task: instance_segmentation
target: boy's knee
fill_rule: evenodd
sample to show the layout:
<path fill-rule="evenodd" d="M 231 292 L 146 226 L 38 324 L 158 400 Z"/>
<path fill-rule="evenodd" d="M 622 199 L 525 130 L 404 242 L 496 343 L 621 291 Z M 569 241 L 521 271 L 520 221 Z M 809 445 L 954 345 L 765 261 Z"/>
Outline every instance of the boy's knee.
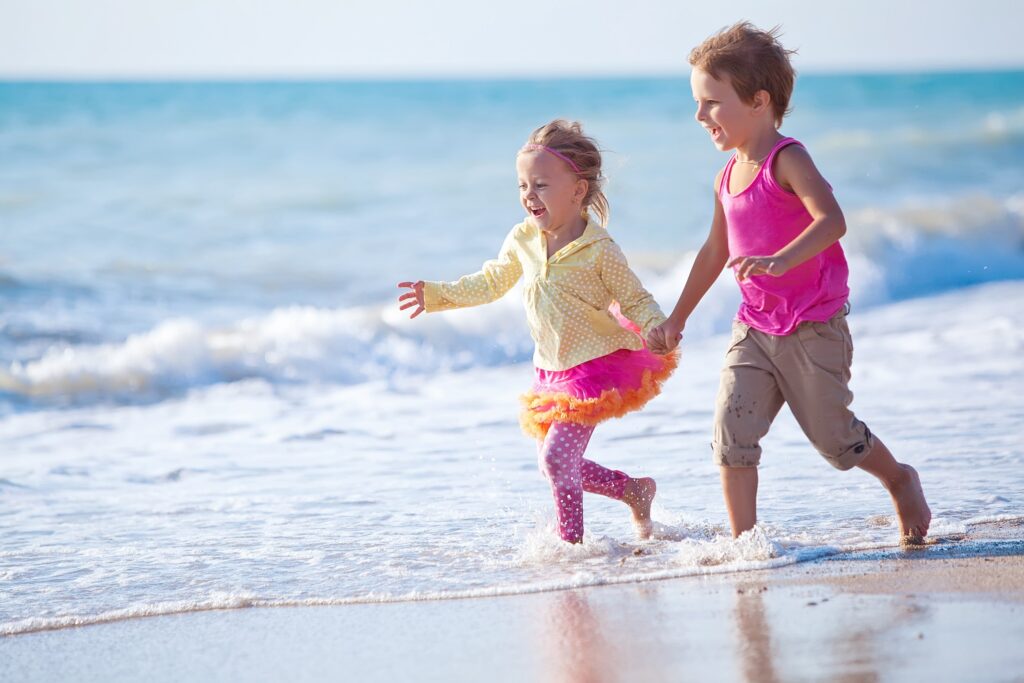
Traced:
<path fill-rule="evenodd" d="M 712 443 L 713 457 L 715 464 L 724 467 L 758 467 L 762 450 L 759 445 L 751 446 L 742 446 L 716 441 Z"/>
<path fill-rule="evenodd" d="M 845 430 L 841 433 L 812 438 L 812 443 L 821 456 L 830 464 L 837 469 L 844 471 L 854 468 L 862 462 L 869 454 L 874 444 L 874 438 L 869 428 L 862 422 L 855 420 L 849 430 Z"/>

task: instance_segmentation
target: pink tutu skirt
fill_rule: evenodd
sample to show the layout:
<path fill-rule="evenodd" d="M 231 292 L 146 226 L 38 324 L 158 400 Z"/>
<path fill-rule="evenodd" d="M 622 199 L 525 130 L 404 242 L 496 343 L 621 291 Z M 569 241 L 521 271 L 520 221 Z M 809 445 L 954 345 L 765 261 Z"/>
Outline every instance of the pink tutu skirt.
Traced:
<path fill-rule="evenodd" d="M 530 391 L 521 397 L 523 406 L 520 416 L 522 430 L 529 436 L 543 439 L 553 422 L 567 422 L 590 425 L 595 425 L 607 419 L 619 417 L 641 408 L 660 392 L 662 384 L 676 368 L 678 361 L 677 351 L 664 356 L 652 353 L 645 347 L 640 350 L 621 349 L 565 370 L 546 370 L 535 368 L 536 376 Z M 636 332 L 635 326 L 620 318 L 620 323 Z"/>

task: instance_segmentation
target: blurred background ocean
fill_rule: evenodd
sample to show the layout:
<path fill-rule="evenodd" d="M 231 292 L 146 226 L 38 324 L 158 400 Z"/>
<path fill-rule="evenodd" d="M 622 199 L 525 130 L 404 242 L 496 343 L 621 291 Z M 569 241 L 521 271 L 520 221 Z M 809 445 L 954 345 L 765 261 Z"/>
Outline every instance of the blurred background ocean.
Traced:
<path fill-rule="evenodd" d="M 388 313 L 399 279 L 455 279 L 494 255 L 508 229 L 522 218 L 514 185 L 513 155 L 533 128 L 557 116 L 581 120 L 605 148 L 613 233 L 664 306 L 671 307 L 681 282 L 679 268 L 705 237 L 712 207 L 711 180 L 724 161 L 693 122 L 688 83 L 680 78 L 556 81 L 85 83 L 2 83 L 0 91 L 0 411 L 34 410 L 72 402 L 157 400 L 196 387 L 254 377 L 273 383 L 354 383 L 406 373 L 509 363 L 529 359 L 530 341 L 517 315 L 493 315 L 482 328 L 452 338 L 446 325 L 398 326 Z M 845 244 L 853 265 L 854 306 L 868 306 L 992 280 L 1024 277 L 1024 72 L 806 77 L 799 81 L 794 111 L 782 130 L 801 139 L 835 189 L 851 226 Z M 730 302 L 691 336 L 725 331 L 733 311 Z"/>

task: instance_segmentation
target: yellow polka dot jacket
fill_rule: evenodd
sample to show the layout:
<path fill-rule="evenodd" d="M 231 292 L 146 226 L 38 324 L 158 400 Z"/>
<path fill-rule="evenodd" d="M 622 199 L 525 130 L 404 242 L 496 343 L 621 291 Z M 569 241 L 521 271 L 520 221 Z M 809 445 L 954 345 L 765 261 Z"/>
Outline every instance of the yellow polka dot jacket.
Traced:
<path fill-rule="evenodd" d="M 547 370 L 564 370 L 620 349 L 640 350 L 644 345 L 637 335 L 621 326 L 609 309 L 614 300 L 618 302 L 622 315 L 637 326 L 645 338 L 651 329 L 666 320 L 663 312 L 629 267 L 623 252 L 603 227 L 590 220 L 581 236 L 547 258 L 544 234 L 528 220 L 515 226 L 507 236 L 497 258 L 484 263 L 480 271 L 453 282 L 426 282 L 423 290 L 425 309 L 429 312 L 480 305 L 497 300 L 512 288 L 521 277 L 525 278 L 523 298 L 531 334 L 536 346 L 534 357 L 534 366 Z"/>

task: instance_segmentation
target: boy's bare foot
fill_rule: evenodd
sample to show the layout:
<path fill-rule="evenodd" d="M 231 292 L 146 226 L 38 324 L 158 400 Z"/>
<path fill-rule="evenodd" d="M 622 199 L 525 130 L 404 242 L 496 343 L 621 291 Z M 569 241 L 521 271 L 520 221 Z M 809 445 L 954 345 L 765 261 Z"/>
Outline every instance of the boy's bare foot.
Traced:
<path fill-rule="evenodd" d="M 931 518 L 931 512 L 925 498 L 918 474 L 914 468 L 908 465 L 902 464 L 900 466 L 905 475 L 902 480 L 888 486 L 899 521 L 902 545 L 922 545 L 929 529 Z"/>
<path fill-rule="evenodd" d="M 638 537 L 642 539 L 650 538 L 652 531 L 652 524 L 650 516 L 651 505 L 656 493 L 657 486 L 654 479 L 648 478 L 630 478 L 624 490 L 623 500 L 631 509 L 634 523 L 636 527 Z"/>

